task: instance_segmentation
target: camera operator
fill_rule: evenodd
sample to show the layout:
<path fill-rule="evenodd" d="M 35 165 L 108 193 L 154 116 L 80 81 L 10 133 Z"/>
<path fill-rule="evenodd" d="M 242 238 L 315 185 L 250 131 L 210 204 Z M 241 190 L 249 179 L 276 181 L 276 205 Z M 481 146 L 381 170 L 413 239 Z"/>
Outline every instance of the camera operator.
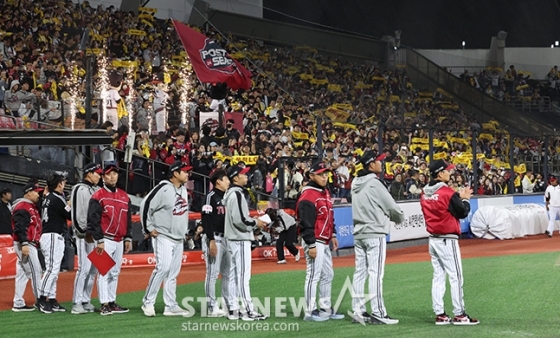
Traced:
<path fill-rule="evenodd" d="M 297 263 L 300 259 L 300 255 L 299 251 L 294 244 L 297 239 L 297 233 L 296 235 L 297 228 L 295 219 L 283 210 L 278 210 L 270 208 L 265 211 L 271 219 L 271 224 L 268 226 L 271 238 L 278 236 L 276 241 L 277 257 L 278 259 L 277 264 L 286 264 L 284 252 L 284 245 L 294 257 Z"/>

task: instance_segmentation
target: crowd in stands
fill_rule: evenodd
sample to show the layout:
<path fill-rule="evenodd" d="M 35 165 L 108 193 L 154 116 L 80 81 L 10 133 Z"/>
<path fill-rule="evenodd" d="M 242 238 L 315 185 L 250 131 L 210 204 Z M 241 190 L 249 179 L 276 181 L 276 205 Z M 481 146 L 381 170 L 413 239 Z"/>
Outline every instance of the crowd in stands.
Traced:
<path fill-rule="evenodd" d="M 0 94 L 6 114 L 30 120 L 47 120 L 51 123 L 64 123 L 65 115 L 60 114 L 56 102 L 78 96 L 85 97 L 86 58 L 88 54 L 106 53 L 110 67 L 120 68 L 125 74 L 124 84 L 118 93 L 126 100 L 134 95 L 128 117 L 117 127 L 101 122 L 102 110 L 99 90 L 102 79 L 99 66 L 95 63 L 93 79 L 97 94 L 94 102 L 93 127 L 107 130 L 114 138 L 113 148 L 99 148 L 99 161 L 122 161 L 130 132 L 135 130 L 134 155 L 130 168 L 128 192 L 143 197 L 154 183 L 150 178 L 163 179 L 166 165 L 179 159 L 193 166 L 193 190 L 200 195 L 210 188 L 206 176 L 216 169 L 241 160 L 252 167 L 251 198 L 255 206 L 260 192 L 278 198 L 278 158 L 285 157 L 285 199 L 294 200 L 305 183 L 310 159 L 321 155 L 334 170 L 328 185 L 335 196 L 349 200 L 351 179 L 360 171 L 357 159 L 367 149 L 378 148 L 381 142 L 388 156 L 383 178 L 395 199 L 416 199 L 427 179 L 428 129 L 434 128 L 434 158 L 442 158 L 460 165 L 451 185 L 455 188 L 473 184 L 472 153 L 479 159 L 479 194 L 491 195 L 508 193 L 508 181 L 515 180 L 515 188 L 521 190 L 526 177 L 532 185 L 538 179 L 509 167 L 509 134 L 496 123 L 481 123 L 461 109 L 451 95 L 440 89 L 433 91 L 415 88 L 404 70 L 383 70 L 378 67 L 325 56 L 308 47 L 280 47 L 220 34 L 211 28 L 203 32 L 227 49 L 253 73 L 253 87 L 249 90 L 232 91 L 218 84 L 201 84 L 192 73 L 189 79 L 195 84 L 188 93 L 190 100 L 187 108 L 181 108 L 182 80 L 177 60 L 184 60 L 184 51 L 170 21 L 156 19 L 149 11 L 136 14 L 103 7 L 91 8 L 87 2 L 8 0 L 1 6 L 4 20 L 0 23 Z M 501 98 L 529 95 L 529 89 L 521 88 L 528 79 L 512 66 L 502 78 L 498 73 L 464 74 L 463 78 L 481 90 Z M 164 79 L 168 93 L 169 130 L 163 137 L 153 131 L 153 79 Z M 209 112 L 214 101 L 221 102 L 224 111 L 242 114 L 242 127 L 235 128 L 235 120 L 225 119 L 224 127 L 199 122 L 200 112 Z M 516 156 L 540 154 L 542 145 L 538 140 L 516 138 L 514 152 Z M 79 51 L 83 27 L 89 28 L 91 41 L 86 52 Z M 316 120 L 320 116 L 324 118 L 322 148 L 318 148 Z M 476 149 L 471 149 L 473 129 L 479 130 Z M 84 121 L 84 105 L 77 107 L 77 120 Z M 193 209 L 199 211 L 201 198 L 194 196 Z M 556 153 L 556 142 L 551 142 L 551 150 Z M 530 95 L 539 95 L 535 89 Z"/>

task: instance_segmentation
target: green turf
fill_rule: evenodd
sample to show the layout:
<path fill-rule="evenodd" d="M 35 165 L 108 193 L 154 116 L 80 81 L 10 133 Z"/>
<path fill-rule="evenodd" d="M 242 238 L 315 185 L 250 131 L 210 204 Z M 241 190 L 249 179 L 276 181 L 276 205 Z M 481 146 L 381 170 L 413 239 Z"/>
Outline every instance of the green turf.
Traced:
<path fill-rule="evenodd" d="M 162 317 L 163 306 L 160 292 L 156 309 L 160 314 L 154 318 L 144 317 L 140 308 L 143 291 L 118 295 L 118 303 L 131 308 L 130 313 L 103 317 L 98 314 L 74 315 L 67 313 L 42 314 L 37 312 L 27 313 L 0 312 L 0 337 L 27 337 L 31 335 L 53 337 L 73 336 L 80 337 L 177 337 L 264 337 L 275 336 L 338 337 L 359 337 L 372 335 L 384 337 L 560 337 L 560 307 L 558 302 L 560 290 L 560 267 L 555 266 L 559 253 L 547 253 L 486 258 L 468 259 L 463 260 L 465 280 L 465 300 L 468 313 L 481 321 L 481 325 L 470 327 L 434 326 L 430 295 L 431 275 L 431 266 L 429 262 L 387 265 L 384 285 L 385 301 L 390 315 L 401 320 L 399 324 L 387 326 L 377 325 L 364 327 L 358 324 L 351 324 L 350 319 L 317 323 L 304 322 L 298 318 L 272 318 L 260 323 L 272 327 L 275 323 L 299 325 L 297 332 L 230 331 L 190 332 L 182 330 L 188 325 L 207 323 L 220 323 L 224 325 L 236 325 L 226 319 L 202 318 L 198 315 L 191 318 Z M 282 296 L 303 297 L 304 271 L 294 271 L 252 276 L 251 287 L 253 297 Z M 335 271 L 335 281 L 333 287 L 333 303 L 348 276 L 352 277 L 353 268 L 340 268 Z M 203 283 L 196 283 L 178 287 L 178 299 L 186 296 L 203 297 Z M 351 307 L 351 297 L 346 293 L 339 311 L 346 313 Z M 446 309 L 449 314 L 452 308 L 449 296 L 446 296 Z"/>

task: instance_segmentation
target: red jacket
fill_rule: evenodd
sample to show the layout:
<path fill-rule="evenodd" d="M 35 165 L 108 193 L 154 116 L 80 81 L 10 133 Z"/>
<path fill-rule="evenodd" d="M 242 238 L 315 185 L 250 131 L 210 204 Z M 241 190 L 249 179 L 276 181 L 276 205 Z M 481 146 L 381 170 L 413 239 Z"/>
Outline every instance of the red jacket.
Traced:
<path fill-rule="evenodd" d="M 296 214 L 299 221 L 300 232 L 306 244 L 310 245 L 310 247 L 314 247 L 316 242 L 320 242 L 325 244 L 329 243 L 332 237 L 336 237 L 333 206 L 331 198 L 328 189 L 320 187 L 312 182 L 303 188 L 300 196 L 297 202 L 296 209 Z"/>
<path fill-rule="evenodd" d="M 22 244 L 26 244 L 30 243 L 35 246 L 38 246 L 42 232 L 42 226 L 41 217 L 35 204 L 29 200 L 25 199 L 20 199 L 14 206 L 12 211 L 13 217 L 12 223 L 13 231 L 13 240 L 21 243 Z"/>
<path fill-rule="evenodd" d="M 458 219 L 449 212 L 450 201 L 456 192 L 451 188 L 446 185 L 440 188 L 432 195 L 421 194 L 420 201 L 421 206 L 424 216 L 427 230 L 430 234 L 439 235 L 446 235 L 450 234 L 459 235 L 461 234 L 460 224 Z"/>
<path fill-rule="evenodd" d="M 116 188 L 103 187 L 95 192 L 90 199 L 88 211 L 88 224 L 87 229 L 92 235 L 95 240 L 99 242 L 104 238 L 107 238 L 119 242 L 123 240 L 131 240 L 131 205 L 129 197 L 123 190 Z"/>

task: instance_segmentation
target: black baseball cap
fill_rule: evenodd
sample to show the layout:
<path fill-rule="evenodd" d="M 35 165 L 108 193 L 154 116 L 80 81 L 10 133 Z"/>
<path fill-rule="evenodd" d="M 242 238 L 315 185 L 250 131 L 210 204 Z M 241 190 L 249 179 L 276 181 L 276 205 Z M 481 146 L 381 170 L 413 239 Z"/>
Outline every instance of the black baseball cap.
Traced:
<path fill-rule="evenodd" d="M 102 175 L 103 171 L 100 164 L 92 163 L 90 163 L 85 166 L 84 167 L 83 171 L 84 175 L 86 175 L 91 172 L 94 172 Z"/>
<path fill-rule="evenodd" d="M 36 183 L 29 183 L 25 185 L 23 189 L 23 195 L 24 195 L 32 191 L 35 191 L 39 193 L 43 191 L 44 189 L 39 187 Z"/>
<path fill-rule="evenodd" d="M 230 180 L 231 180 L 236 176 L 240 174 L 246 174 L 250 169 L 250 167 L 242 167 L 238 165 L 237 165 L 230 167 L 227 171 L 227 175 Z"/>
<path fill-rule="evenodd" d="M 103 169 L 102 174 L 105 175 L 113 171 L 118 173 L 119 172 L 119 168 L 114 164 L 107 164 Z"/>
<path fill-rule="evenodd" d="M 180 171 L 179 170 L 187 172 L 188 171 L 192 169 L 192 166 L 188 166 L 187 163 L 186 163 L 179 161 L 175 161 L 170 167 L 168 173 L 171 174 L 176 171 Z"/>
<path fill-rule="evenodd" d="M 430 162 L 429 168 L 430 174 L 432 177 L 436 177 L 438 173 L 444 170 L 450 170 L 455 168 L 455 164 L 449 164 L 443 160 L 437 160 L 431 163 Z"/>
<path fill-rule="evenodd" d="M 320 174 L 326 171 L 331 171 L 323 161 L 318 161 L 314 163 L 313 163 L 310 169 L 309 174 Z"/>
<path fill-rule="evenodd" d="M 371 162 L 376 161 L 382 161 L 386 158 L 386 154 L 384 153 L 380 153 L 376 150 L 369 150 L 365 152 L 364 152 L 360 158 L 360 164 L 361 162 L 365 169 Z"/>

